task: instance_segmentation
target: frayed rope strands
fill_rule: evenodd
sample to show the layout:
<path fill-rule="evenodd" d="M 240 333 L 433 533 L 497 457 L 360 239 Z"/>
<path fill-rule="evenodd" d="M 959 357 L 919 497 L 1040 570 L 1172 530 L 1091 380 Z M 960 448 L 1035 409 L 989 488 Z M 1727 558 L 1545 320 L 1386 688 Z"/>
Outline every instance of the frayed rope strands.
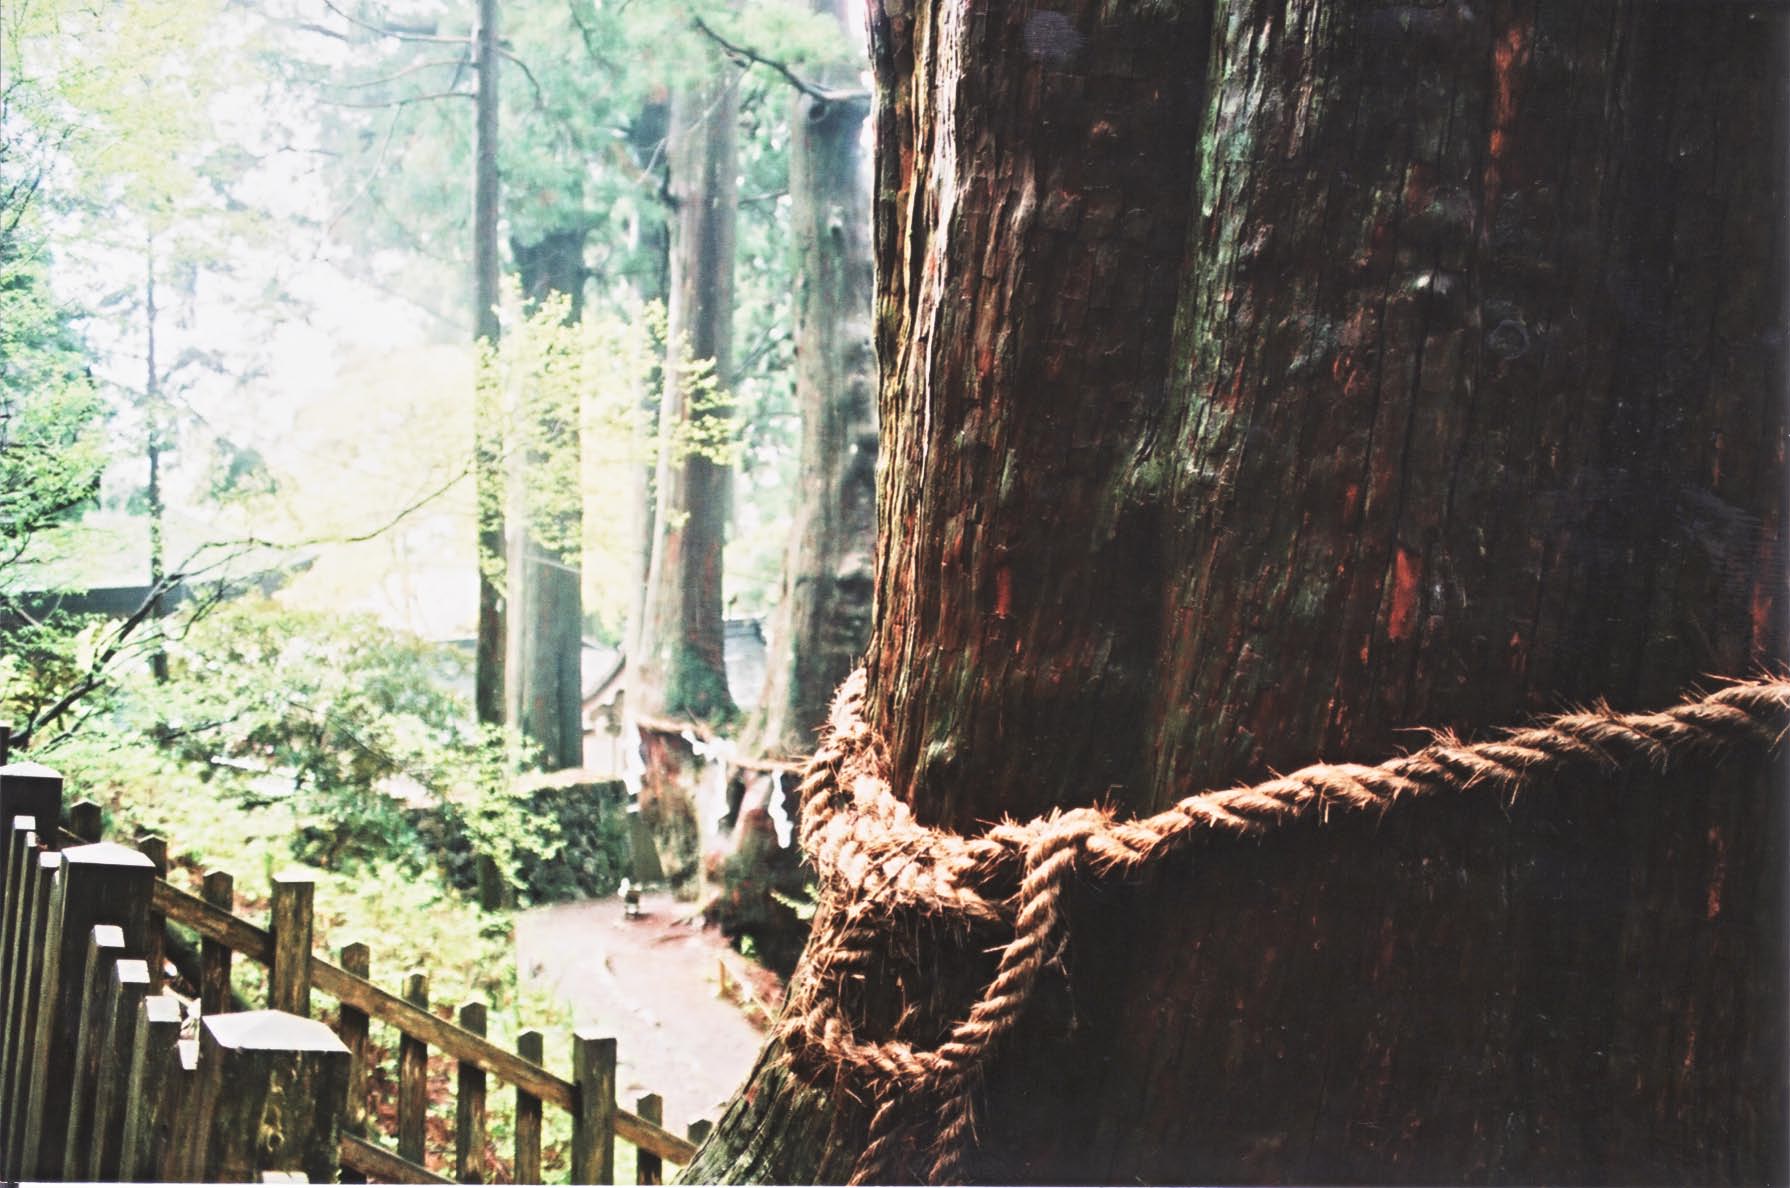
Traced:
<path fill-rule="evenodd" d="M 1569 763 L 1614 770 L 1637 759 L 1663 768 L 1672 757 L 1743 743 L 1775 748 L 1790 725 L 1790 679 L 1744 681 L 1657 713 L 1619 714 L 1604 706 L 1560 716 L 1492 742 L 1464 744 L 1448 733 L 1416 753 L 1376 765 L 1318 764 L 1256 785 L 1198 794 L 1146 819 L 1120 820 L 1100 807 L 1060 810 L 1026 823 L 1004 822 L 973 838 L 920 825 L 893 791 L 881 741 L 862 716 L 866 682 L 861 669 L 842 685 L 800 788 L 802 846 L 820 876 L 822 904 L 810 946 L 777 1029 L 793 1070 L 811 1084 L 831 1079 L 877 1106 L 851 1182 L 873 1183 L 893 1175 L 915 1146 L 925 1142 L 933 1183 L 957 1182 L 974 1135 L 973 1091 L 995 1045 L 1018 1024 L 1046 966 L 1062 944 L 1061 892 L 1072 871 L 1103 878 L 1131 873 L 1213 831 L 1248 837 L 1331 809 L 1383 812 L 1400 799 L 1483 786 L 1513 799 L 1531 782 Z M 902 912 L 1012 927 L 993 976 L 967 1014 L 949 1027 L 937 1045 L 924 1048 L 900 1038 L 871 1039 L 857 1035 L 845 1005 L 849 991 L 883 951 L 889 923 Z M 987 891 L 1004 880 L 1010 895 Z"/>

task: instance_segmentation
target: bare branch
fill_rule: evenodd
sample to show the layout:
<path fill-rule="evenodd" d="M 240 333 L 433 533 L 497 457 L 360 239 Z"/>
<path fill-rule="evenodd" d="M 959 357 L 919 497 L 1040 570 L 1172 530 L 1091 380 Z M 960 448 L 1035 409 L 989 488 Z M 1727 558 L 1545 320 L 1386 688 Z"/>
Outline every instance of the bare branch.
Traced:
<path fill-rule="evenodd" d="M 536 110 L 545 110 L 547 105 L 544 91 L 540 83 L 528 65 L 517 55 L 512 51 L 498 46 L 497 51 L 502 57 L 516 65 L 526 77 L 534 93 Z"/>
<path fill-rule="evenodd" d="M 344 90 L 361 89 L 386 84 L 419 72 L 430 69 L 452 66 L 458 67 L 465 63 L 465 55 L 458 58 L 442 58 L 416 63 L 392 74 L 371 80 L 342 83 L 333 82 L 326 80 L 316 80 L 312 85 Z"/>
<path fill-rule="evenodd" d="M 321 101 L 332 106 L 356 109 L 384 109 L 397 108 L 419 103 L 451 98 L 475 99 L 474 93 L 450 90 L 441 92 L 411 96 L 384 102 L 366 103 L 339 101 L 326 99 Z"/>
<path fill-rule="evenodd" d="M 465 45 L 470 43 L 470 37 L 447 37 L 398 26 L 372 24 L 350 14 L 331 0 L 323 0 L 325 7 L 353 25 L 380 36 L 402 41 L 419 43 Z"/>
<path fill-rule="evenodd" d="M 729 57 L 742 66 L 761 65 L 769 68 L 781 76 L 794 88 L 818 102 L 828 103 L 867 98 L 868 93 L 860 89 L 836 90 L 822 87 L 798 75 L 785 64 L 744 46 L 731 42 L 718 34 L 699 17 L 692 15 L 691 19 L 695 28 L 710 39 Z"/>

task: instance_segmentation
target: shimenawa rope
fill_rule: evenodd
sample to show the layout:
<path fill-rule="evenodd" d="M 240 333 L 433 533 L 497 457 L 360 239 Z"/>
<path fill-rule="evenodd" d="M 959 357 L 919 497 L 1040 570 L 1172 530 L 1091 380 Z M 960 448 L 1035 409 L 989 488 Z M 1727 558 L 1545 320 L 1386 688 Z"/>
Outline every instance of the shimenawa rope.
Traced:
<path fill-rule="evenodd" d="M 853 1184 L 887 1178 L 928 1129 L 933 1183 L 956 1182 L 973 1138 L 975 1084 L 995 1045 L 1018 1024 L 1045 968 L 1063 941 L 1062 892 L 1071 872 L 1096 878 L 1126 875 L 1179 850 L 1207 831 L 1251 836 L 1332 809 L 1382 812 L 1401 799 L 1483 786 L 1513 799 L 1548 772 L 1576 762 L 1612 771 L 1637 759 L 1662 766 L 1672 757 L 1741 743 L 1774 748 L 1790 725 L 1790 679 L 1742 681 L 1657 713 L 1620 714 L 1604 706 L 1560 716 L 1492 742 L 1466 744 L 1446 733 L 1420 751 L 1375 765 L 1319 764 L 1251 786 L 1201 793 L 1150 817 L 1122 821 L 1101 807 L 1059 810 L 1025 823 L 1004 822 L 973 838 L 919 824 L 890 787 L 883 745 L 862 715 L 866 679 L 861 669 L 842 685 L 800 788 L 802 846 L 820 876 L 821 905 L 812 939 L 778 1029 L 792 1068 L 812 1084 L 828 1079 L 876 1104 L 865 1148 L 854 1165 Z M 859 1036 L 846 1005 L 852 988 L 881 953 L 888 922 L 903 911 L 981 924 L 1011 925 L 993 976 L 973 1005 L 934 1046 Z M 999 895 L 986 889 L 1016 883 L 1018 891 Z"/>

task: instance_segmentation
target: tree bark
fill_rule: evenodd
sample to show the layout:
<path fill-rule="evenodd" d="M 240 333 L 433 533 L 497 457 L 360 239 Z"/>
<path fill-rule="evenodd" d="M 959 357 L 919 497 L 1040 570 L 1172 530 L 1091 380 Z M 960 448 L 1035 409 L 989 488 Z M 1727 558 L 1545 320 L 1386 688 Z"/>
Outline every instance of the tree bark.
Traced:
<path fill-rule="evenodd" d="M 511 622 L 509 718 L 539 750 L 544 771 L 583 766 L 582 697 L 582 506 L 578 495 L 559 492 L 546 512 L 529 511 L 519 526 L 521 562 L 510 566 L 510 582 L 515 610 Z M 556 293 L 568 297 L 567 324 L 577 323 L 583 310 L 585 229 L 571 228 L 549 233 L 533 244 L 511 243 L 527 306 L 532 308 Z M 536 436 L 571 454 L 556 470 L 561 474 L 581 475 L 581 439 L 576 396 L 569 409 L 559 404 L 544 411 L 532 407 L 525 394 L 521 415 L 549 422 L 535 425 Z M 529 485 L 528 468 L 541 460 L 537 455 L 522 459 L 524 486 Z M 551 524 L 533 523 L 534 515 L 552 516 Z M 525 496 L 523 506 L 528 510 L 533 502 Z"/>
<path fill-rule="evenodd" d="M 728 467 L 711 453 L 687 448 L 692 434 L 708 435 L 732 418 L 725 395 L 731 372 L 735 226 L 737 215 L 738 78 L 734 71 L 717 63 L 706 77 L 674 91 L 668 137 L 669 186 L 674 207 L 670 259 L 666 381 L 661 399 L 653 547 L 637 657 L 631 657 L 630 687 L 642 713 L 723 721 L 735 713 L 724 670 L 722 567 L 728 505 Z M 690 364 L 711 361 L 719 399 L 692 399 Z"/>
<path fill-rule="evenodd" d="M 1784 12 L 1765 5 L 1454 3 L 1389 7 L 1316 0 L 993 10 L 919 0 L 872 9 L 879 129 L 877 236 L 884 462 L 868 716 L 886 743 L 893 784 L 921 820 L 957 828 L 1099 802 L 1129 813 L 1317 759 L 1376 761 L 1409 746 L 1415 726 L 1484 730 L 1600 695 L 1627 706 L 1664 704 L 1704 675 L 1782 663 Z M 1215 836 L 1136 881 L 1074 888 L 1065 950 L 984 1080 L 971 1179 L 989 1182 L 1753 1182 L 1784 1179 L 1784 799 L 1766 764 L 1565 780 L 1509 805 L 1483 790 L 1280 830 L 1256 844 Z M 797 1085 L 772 1046 L 691 1168 L 692 1179 L 812 1182 L 846 1174 L 865 1138 L 863 1105 Z M 928 924 L 892 942 L 870 977 L 890 1006 L 865 1028 L 933 1039 L 990 971 L 982 935 Z"/>
<path fill-rule="evenodd" d="M 475 711 L 481 724 L 498 724 L 504 720 L 505 694 L 506 612 L 504 592 L 498 571 L 505 560 L 503 507 L 506 489 L 500 396 L 481 370 L 475 397 L 475 482 L 478 511 L 477 546 L 479 577 L 475 654 Z M 498 118 L 498 59 L 497 0 L 479 0 L 475 50 L 477 75 L 474 166 L 474 346 L 479 351 L 493 350 L 501 332 L 498 316 L 499 282 L 498 214 L 500 195 L 497 156 Z"/>
<path fill-rule="evenodd" d="M 798 755 L 811 750 L 833 692 L 857 663 L 868 640 L 872 596 L 877 436 L 872 332 L 873 268 L 870 250 L 870 194 L 861 133 L 869 112 L 868 96 L 849 93 L 860 70 L 840 65 L 819 75 L 819 82 L 843 89 L 837 98 L 794 97 L 790 127 L 790 219 L 796 281 L 794 321 L 796 402 L 802 419 L 799 476 L 791 539 L 771 633 L 757 751 L 773 755 Z"/>

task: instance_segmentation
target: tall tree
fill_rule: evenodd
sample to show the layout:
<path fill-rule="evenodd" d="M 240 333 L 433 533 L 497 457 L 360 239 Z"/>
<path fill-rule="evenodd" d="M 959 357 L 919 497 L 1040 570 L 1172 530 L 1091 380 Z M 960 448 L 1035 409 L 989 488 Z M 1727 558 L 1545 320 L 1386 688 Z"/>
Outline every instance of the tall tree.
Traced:
<path fill-rule="evenodd" d="M 790 126 L 790 225 L 795 274 L 795 383 L 803 435 L 791 540 L 769 644 L 758 749 L 774 754 L 799 754 L 810 750 L 833 692 L 858 660 L 868 639 L 871 606 L 876 454 L 875 362 L 872 335 L 873 269 L 870 248 L 870 181 L 862 139 L 870 101 L 857 82 L 864 68 L 861 30 L 850 29 L 840 6 L 821 0 L 816 7 L 839 21 L 841 53 L 815 71 L 815 83 L 793 96 Z"/>
<path fill-rule="evenodd" d="M 958 831 L 1098 803 L 1130 816 L 1312 759 L 1382 760 L 1424 725 L 1478 731 L 1602 696 L 1625 708 L 1665 703 L 1699 676 L 1783 661 L 1783 274 L 1785 13 L 1770 5 L 1451 3 L 1393 8 L 1320 0 L 986 8 L 923 0 L 873 5 L 883 472 L 875 613 L 864 714 L 892 784 L 917 821 Z M 1784 1176 L 1783 904 L 1773 856 L 1784 843 L 1782 802 L 1740 774 L 1693 789 L 1630 772 L 1626 783 L 1566 781 L 1511 805 L 1481 789 L 1366 816 L 1336 806 L 1246 846 L 1218 829 L 1146 877 L 1065 890 L 1066 942 L 1030 958 L 1037 988 L 1019 1025 L 977 1075 L 971 1181 L 1763 1180 Z M 912 888 L 936 860 L 920 852 L 826 891 L 817 937 L 854 904 L 899 903 L 873 951 L 810 952 L 796 985 L 849 959 L 862 991 L 850 1029 L 771 1045 L 687 1175 L 707 1182 L 836 1180 L 852 1171 L 875 1108 L 902 1112 L 899 1059 L 880 1090 L 833 1079 L 831 1055 L 869 1037 L 934 1049 L 989 976 L 1000 930 L 956 919 Z M 922 1110 L 882 1136 L 885 1175 L 920 1176 L 955 1133 Z"/>
<path fill-rule="evenodd" d="M 583 741 L 581 709 L 582 607 L 581 590 L 582 522 L 580 393 L 552 392 L 523 395 L 524 436 L 539 446 L 520 459 L 525 487 L 544 481 L 535 471 L 549 451 L 556 455 L 551 481 L 564 482 L 569 475 L 571 491 L 553 491 L 548 499 L 524 499 L 521 523 L 516 525 L 516 552 L 508 569 L 515 610 L 509 622 L 511 719 L 540 750 L 548 771 L 583 765 Z M 574 225 L 551 230 L 532 243 L 511 243 L 527 305 L 533 308 L 556 296 L 565 301 L 565 322 L 576 323 L 583 314 L 585 229 Z"/>
<path fill-rule="evenodd" d="M 738 159 L 738 73 L 710 52 L 708 69 L 673 93 L 666 152 L 672 204 L 668 317 L 668 358 L 660 407 L 660 449 L 655 486 L 654 541 L 631 687 L 638 690 L 637 706 L 650 714 L 720 720 L 734 713 L 724 665 L 722 575 L 729 495 L 729 470 L 720 452 L 732 419 L 727 387 L 731 372 Z"/>
<path fill-rule="evenodd" d="M 504 560 L 504 454 L 500 397 L 482 369 L 475 398 L 475 478 L 478 512 L 477 543 L 479 563 L 475 669 L 475 710 L 481 723 L 502 723 L 505 705 L 506 605 L 498 569 Z M 474 343 L 483 356 L 494 350 L 500 331 L 498 312 L 500 265 L 498 231 L 500 184 L 498 169 L 498 127 L 499 105 L 497 0 L 478 0 L 478 24 L 475 34 L 475 62 L 477 73 L 474 164 Z"/>

